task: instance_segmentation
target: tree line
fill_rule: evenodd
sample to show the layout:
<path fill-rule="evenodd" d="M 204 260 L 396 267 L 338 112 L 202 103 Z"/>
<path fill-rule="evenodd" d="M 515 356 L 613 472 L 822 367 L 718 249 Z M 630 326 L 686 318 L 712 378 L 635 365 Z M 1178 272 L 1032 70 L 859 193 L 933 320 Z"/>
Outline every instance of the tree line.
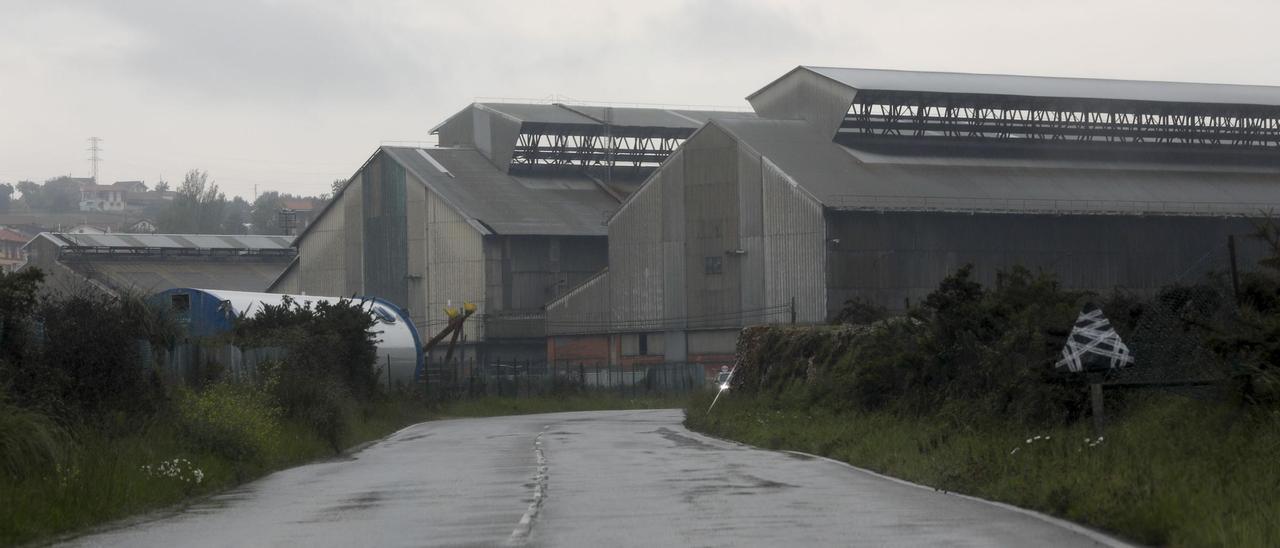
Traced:
<path fill-rule="evenodd" d="M 330 195 L 306 196 L 270 191 L 259 194 L 252 203 L 239 196 L 227 197 L 205 170 L 193 169 L 187 173 L 174 191 L 173 200 L 164 200 L 143 209 L 141 215 L 155 220 L 159 232 L 185 234 L 258 234 L 279 235 L 287 233 L 279 214 L 289 199 L 327 200 Z M 0 183 L 0 214 L 16 212 L 69 213 L 79 212 L 81 179 L 61 176 L 46 180 L 43 184 L 30 181 L 21 181 L 15 184 Z M 160 180 L 151 190 L 166 193 L 170 191 L 169 183 Z M 341 180 L 332 183 L 331 188 L 338 190 L 345 181 Z"/>

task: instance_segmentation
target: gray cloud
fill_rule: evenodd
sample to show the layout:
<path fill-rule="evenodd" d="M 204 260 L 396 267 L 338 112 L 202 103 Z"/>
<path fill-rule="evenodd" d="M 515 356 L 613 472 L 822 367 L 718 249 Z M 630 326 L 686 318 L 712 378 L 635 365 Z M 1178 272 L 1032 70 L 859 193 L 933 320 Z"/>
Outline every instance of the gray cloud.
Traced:
<path fill-rule="evenodd" d="M 179 92 L 202 101 L 306 102 L 378 100 L 393 96 L 400 75 L 416 71 L 412 58 L 383 38 L 386 30 L 357 23 L 345 9 L 319 9 L 306 2 L 277 2 L 262 0 L 224 0 L 216 2 L 184 0 L 168 1 L 85 2 L 80 5 L 114 22 L 134 36 L 134 42 L 102 69 L 119 70 L 145 84 Z"/>
<path fill-rule="evenodd" d="M 106 138 L 106 177 L 155 179 L 161 173 L 172 180 L 190 168 L 208 169 L 226 191 L 249 196 L 254 188 L 322 192 L 333 178 L 348 176 L 383 140 L 425 140 L 427 129 L 478 96 L 545 98 L 553 94 L 585 100 L 746 106 L 742 98 L 798 64 L 1271 84 L 1280 84 L 1280 50 L 1271 45 L 1271 27 L 1280 7 L 1264 0 L 1237 0 L 1209 5 L 1188 0 L 969 0 L 658 0 L 632 1 L 566 0 L 220 0 L 67 0 L 56 2 L 0 1 L 0 181 L 86 173 L 85 138 L 93 134 Z"/>

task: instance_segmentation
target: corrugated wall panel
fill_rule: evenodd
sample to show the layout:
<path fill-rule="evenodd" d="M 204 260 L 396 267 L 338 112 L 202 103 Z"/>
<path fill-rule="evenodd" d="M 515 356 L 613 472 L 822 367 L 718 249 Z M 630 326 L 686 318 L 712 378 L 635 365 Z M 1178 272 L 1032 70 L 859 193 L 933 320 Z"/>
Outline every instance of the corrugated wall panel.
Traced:
<path fill-rule="evenodd" d="M 779 307 L 789 304 L 794 297 L 796 305 L 797 320 L 801 322 L 823 322 L 827 316 L 825 224 L 822 206 L 777 167 L 765 159 L 762 172 L 763 194 L 764 244 L 766 258 L 766 307 Z M 770 323 L 789 322 L 789 310 L 779 309 L 765 319 Z"/>
<path fill-rule="evenodd" d="M 738 152 L 738 195 L 741 206 L 738 221 L 739 244 L 737 248 L 744 253 L 725 258 L 740 263 L 741 281 L 740 308 L 742 312 L 741 321 L 743 325 L 762 323 L 767 319 L 762 311 L 768 304 L 766 300 L 766 284 L 762 202 L 762 159 L 757 153 L 741 145 Z"/>
<path fill-rule="evenodd" d="M 345 236 L 345 285 L 341 295 L 364 294 L 363 266 L 364 262 L 363 227 L 363 174 L 358 172 L 350 182 L 340 198 L 343 203 L 334 205 L 332 214 L 341 213 L 344 218 Z"/>
<path fill-rule="evenodd" d="M 426 260 L 426 221 L 427 217 L 426 198 L 427 188 L 412 175 L 408 175 L 406 192 L 407 240 L 407 305 L 411 318 L 417 325 L 427 320 L 427 290 L 428 276 Z"/>
<path fill-rule="evenodd" d="M 300 273 L 299 268 L 296 267 L 287 269 L 271 288 L 268 292 L 284 294 L 298 294 L 301 286 Z"/>
<path fill-rule="evenodd" d="M 691 327 L 711 327 L 737 325 L 741 302 L 741 264 L 725 252 L 739 247 L 738 224 L 739 215 L 737 143 L 721 129 L 711 124 L 684 143 L 684 184 L 685 206 L 687 315 Z"/>
<path fill-rule="evenodd" d="M 406 175 L 404 167 L 380 152 L 369 164 L 363 175 L 362 191 L 364 262 L 363 272 L 365 295 L 383 298 L 402 307 L 408 307 L 408 245 Z"/>
<path fill-rule="evenodd" d="M 612 321 L 620 325 L 647 327 L 657 326 L 663 316 L 663 302 L 664 266 L 662 261 L 663 185 L 661 173 L 656 173 L 614 217 L 609 226 L 609 263 L 616 274 L 611 274 Z"/>
<path fill-rule="evenodd" d="M 484 238 L 483 246 L 484 256 L 485 288 L 485 299 L 489 311 L 493 312 L 510 308 L 508 287 L 510 283 L 509 263 L 504 259 L 508 242 L 505 238 L 493 235 Z"/>
<path fill-rule="evenodd" d="M 510 163 L 521 127 L 520 123 L 507 117 L 494 115 L 490 117 L 491 126 L 490 135 L 491 142 L 490 147 L 491 154 L 490 158 L 501 170 L 506 171 Z"/>
<path fill-rule="evenodd" d="M 311 295 L 334 296 L 346 295 L 346 225 L 344 216 L 345 203 L 336 203 L 319 218 L 314 220 L 306 236 L 299 244 L 299 263 L 298 290 Z M 341 202 L 345 202 L 351 192 L 345 192 L 337 198 Z"/>
<path fill-rule="evenodd" d="M 662 166 L 662 223 L 661 263 L 663 267 L 663 297 L 662 316 L 668 320 L 666 328 L 671 329 L 684 329 L 686 326 L 683 320 L 687 315 L 686 300 L 684 296 L 687 289 L 686 284 L 684 197 L 684 159 L 682 151 L 678 151 Z"/>
<path fill-rule="evenodd" d="M 607 332 L 610 315 L 610 289 L 608 272 L 606 271 L 574 288 L 560 298 L 548 304 L 546 309 L 547 329 L 548 335 Z"/>
<path fill-rule="evenodd" d="M 451 300 L 454 306 L 458 306 L 463 302 L 472 302 L 478 305 L 477 314 L 486 314 L 484 253 L 483 238 L 461 215 L 431 191 L 426 193 L 426 260 L 428 276 L 427 291 L 427 306 L 425 327 L 420 326 L 425 336 L 429 337 L 444 327 L 447 322 L 442 311 Z M 482 339 L 482 322 L 468 321 L 464 329 L 464 334 L 470 342 Z"/>
<path fill-rule="evenodd" d="M 482 108 L 473 108 L 473 114 L 472 118 L 473 128 L 474 145 L 479 150 L 487 157 L 492 158 L 492 136 L 490 119 L 496 115 Z"/>
<path fill-rule="evenodd" d="M 468 107 L 443 124 L 437 131 L 439 145 L 443 147 L 466 146 L 474 146 L 474 105 Z"/>

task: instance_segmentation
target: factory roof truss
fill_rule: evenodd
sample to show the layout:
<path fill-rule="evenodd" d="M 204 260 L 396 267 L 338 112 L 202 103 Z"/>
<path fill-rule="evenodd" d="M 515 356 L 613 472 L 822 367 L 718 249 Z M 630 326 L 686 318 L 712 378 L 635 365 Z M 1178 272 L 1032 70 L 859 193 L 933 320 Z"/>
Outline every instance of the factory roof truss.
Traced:
<path fill-rule="evenodd" d="M 809 71 L 857 92 L 838 129 L 835 140 L 851 146 L 908 137 L 914 141 L 1001 141 L 1009 143 L 1104 144 L 1136 148 L 1280 149 L 1280 87 L 1163 82 L 901 71 L 847 68 L 800 67 L 797 71 Z"/>
<path fill-rule="evenodd" d="M 495 161 L 513 173 L 541 172 L 566 168 L 593 170 L 601 168 L 612 174 L 614 169 L 622 168 L 618 175 L 640 176 L 661 163 L 687 138 L 712 117 L 756 117 L 750 112 L 683 110 L 649 107 L 584 106 L 563 104 L 476 103 L 433 129 L 433 133 L 444 131 L 463 113 L 478 111 L 516 128 L 508 164 L 500 155 Z M 500 129 L 480 130 L 496 134 Z"/>

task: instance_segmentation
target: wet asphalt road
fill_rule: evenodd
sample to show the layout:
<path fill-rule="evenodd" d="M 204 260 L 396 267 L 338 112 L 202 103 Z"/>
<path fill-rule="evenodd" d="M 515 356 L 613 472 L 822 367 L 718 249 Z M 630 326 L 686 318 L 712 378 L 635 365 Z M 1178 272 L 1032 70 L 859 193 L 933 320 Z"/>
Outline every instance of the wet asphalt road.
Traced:
<path fill-rule="evenodd" d="M 1094 546 L 1109 539 L 1011 510 L 888 480 L 827 460 L 750 448 L 693 434 L 682 427 L 680 410 L 571 413 L 441 421 L 414 425 L 350 457 L 289 469 L 207 500 L 184 511 L 74 539 L 72 546 L 557 546 Z"/>

